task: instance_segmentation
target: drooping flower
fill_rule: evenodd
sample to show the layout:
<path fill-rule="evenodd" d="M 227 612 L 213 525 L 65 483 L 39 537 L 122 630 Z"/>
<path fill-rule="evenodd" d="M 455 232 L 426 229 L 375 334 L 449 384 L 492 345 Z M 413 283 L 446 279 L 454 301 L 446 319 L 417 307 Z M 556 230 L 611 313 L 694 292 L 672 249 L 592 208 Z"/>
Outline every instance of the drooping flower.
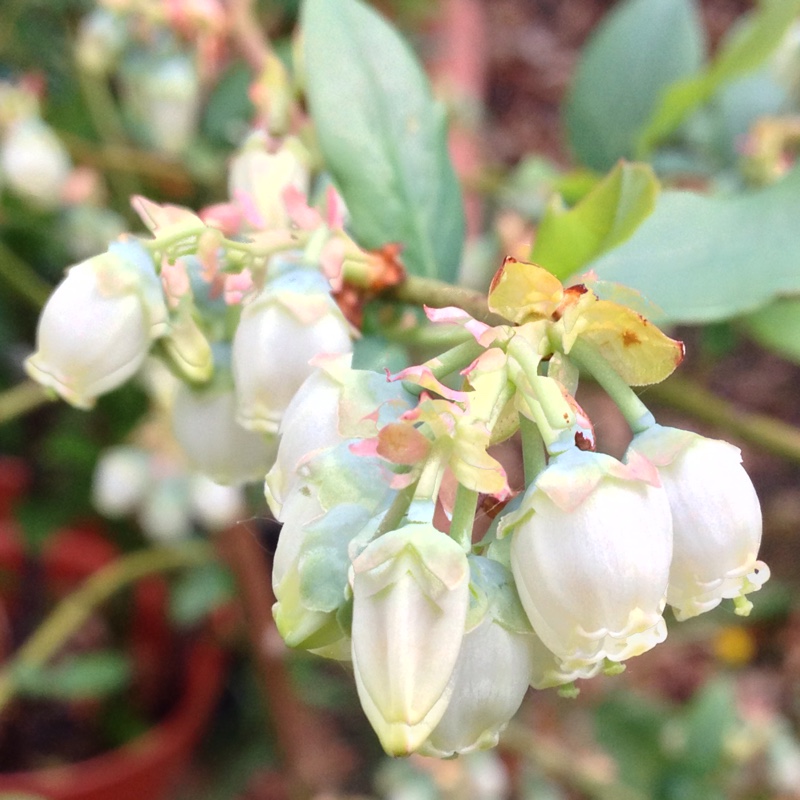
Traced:
<path fill-rule="evenodd" d="M 422 750 L 423 754 L 444 758 L 490 748 L 498 743 L 500 734 L 519 708 L 530 682 L 531 666 L 531 645 L 534 635 L 508 631 L 488 615 L 478 626 L 465 634 L 453 676 L 452 692 L 444 715 L 431 734 Z"/>
<path fill-rule="evenodd" d="M 149 256 L 137 242 L 131 240 L 112 244 L 107 252 L 73 266 L 51 296 L 40 317 L 37 332 L 37 351 L 25 362 L 26 371 L 38 382 L 57 391 L 66 401 L 79 408 L 91 408 L 98 396 L 116 388 L 130 378 L 144 362 L 153 340 L 168 331 L 167 312 L 160 284 Z"/>
<path fill-rule="evenodd" d="M 637 461 L 630 467 L 602 454 L 572 450 L 552 460 L 532 485 L 510 526 L 515 524 L 511 546 L 511 564 L 523 606 L 537 635 L 568 672 L 608 660 L 619 662 L 650 649 L 667 636 L 663 616 L 672 550 L 672 525 L 668 500 L 651 465 Z"/>
<path fill-rule="evenodd" d="M 346 353 L 352 350 L 350 329 L 345 319 L 331 298 L 328 284 L 321 275 L 311 270 L 299 268 L 282 275 L 269 283 L 262 292 L 243 308 L 233 343 L 233 369 L 238 401 L 238 419 L 241 425 L 253 431 L 275 432 L 290 401 L 303 382 L 315 370 L 310 359 L 322 353 Z"/>
<path fill-rule="evenodd" d="M 657 425 L 635 436 L 628 452 L 645 457 L 655 465 L 670 503 L 674 530 L 674 546 L 667 598 L 679 621 L 715 608 L 723 598 L 734 598 L 739 613 L 747 613 L 751 605 L 743 598 L 747 593 L 757 590 L 769 578 L 769 569 L 757 558 L 762 532 L 761 508 L 754 487 L 741 462 L 741 450 L 726 442 L 707 438 L 691 432 Z"/>
<path fill-rule="evenodd" d="M 452 691 L 451 678 L 459 655 L 469 601 L 469 567 L 465 553 L 455 541 L 428 524 L 418 523 L 405 525 L 374 540 L 352 562 L 353 609 L 352 630 L 353 664 L 358 692 L 363 709 L 388 754 L 405 755 L 418 749 L 443 717 Z"/>
<path fill-rule="evenodd" d="M 276 518 L 283 523 L 273 566 L 273 586 L 277 602 L 272 610 L 280 632 L 289 646 L 325 649 L 324 656 L 349 659 L 349 628 L 340 626 L 337 617 L 346 600 L 351 545 L 356 538 L 370 538 L 380 520 L 379 512 L 390 504 L 395 494 L 390 485 L 391 473 L 376 455 L 357 455 L 349 449 L 355 434 L 373 432 L 401 413 L 410 404 L 403 386 L 387 382 L 384 377 L 370 371 L 350 369 L 350 354 L 315 358 L 316 369 L 293 398 L 280 425 L 281 438 L 277 459 L 266 480 L 265 493 Z"/>
<path fill-rule="evenodd" d="M 280 508 L 299 479 L 298 468 L 320 451 L 344 441 L 339 429 L 339 401 L 342 387 L 332 374 L 324 369 L 316 369 L 304 382 L 287 407 L 280 426 L 280 443 L 275 464 L 268 474 L 266 484 L 267 498 L 274 513 L 279 514 Z"/>
<path fill-rule="evenodd" d="M 500 735 L 519 708 L 530 682 L 533 664 L 535 637 L 521 605 L 510 571 L 504 566 L 488 557 L 468 556 L 471 570 L 470 592 L 471 606 L 457 663 L 453 674 L 451 695 L 444 715 L 420 751 L 427 756 L 446 757 L 486 749 L 496 745 Z"/>
<path fill-rule="evenodd" d="M 263 478 L 274 461 L 277 444 L 275 438 L 247 430 L 238 424 L 235 418 L 236 397 L 231 389 L 213 387 L 197 391 L 182 383 L 175 396 L 172 411 L 172 427 L 176 438 L 192 467 L 222 485 L 233 485 Z"/>

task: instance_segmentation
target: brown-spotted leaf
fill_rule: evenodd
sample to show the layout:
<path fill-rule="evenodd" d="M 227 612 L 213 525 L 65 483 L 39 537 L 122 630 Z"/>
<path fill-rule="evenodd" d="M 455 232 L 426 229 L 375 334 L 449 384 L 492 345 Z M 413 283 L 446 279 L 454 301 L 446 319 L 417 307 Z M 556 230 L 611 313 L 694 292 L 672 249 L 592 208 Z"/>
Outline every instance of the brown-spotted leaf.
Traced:
<path fill-rule="evenodd" d="M 684 354 L 684 344 L 667 336 L 659 328 L 635 311 L 610 301 L 598 300 L 583 307 L 577 326 L 578 337 L 592 344 L 629 385 L 639 386 L 657 383 L 667 378 L 682 361 Z"/>
<path fill-rule="evenodd" d="M 516 323 L 521 323 L 537 317 L 550 318 L 556 310 L 563 296 L 563 288 L 561 282 L 548 271 L 534 264 L 519 261 L 508 256 L 499 271 L 495 274 L 489 292 L 488 303 L 490 310 Z"/>

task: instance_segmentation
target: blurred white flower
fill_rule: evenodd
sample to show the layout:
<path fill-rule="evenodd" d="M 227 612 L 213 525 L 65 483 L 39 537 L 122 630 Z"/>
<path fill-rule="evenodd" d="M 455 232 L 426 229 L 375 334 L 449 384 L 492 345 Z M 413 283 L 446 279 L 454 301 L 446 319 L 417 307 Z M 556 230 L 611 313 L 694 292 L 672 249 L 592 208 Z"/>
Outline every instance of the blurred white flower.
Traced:
<path fill-rule="evenodd" d="M 242 209 L 250 227 L 259 230 L 270 230 L 289 227 L 290 220 L 283 194 L 290 186 L 305 195 L 309 190 L 309 169 L 297 156 L 298 144 L 291 141 L 283 143 L 280 149 L 274 152 L 268 152 L 266 136 L 260 132 L 254 132 L 248 138 L 231 161 L 229 169 L 229 195 Z"/>
<path fill-rule="evenodd" d="M 70 159 L 65 147 L 50 127 L 37 117 L 28 117 L 12 123 L 0 143 L 0 169 L 9 188 L 18 195 L 46 209 L 57 207 L 72 167 Z"/>
<path fill-rule="evenodd" d="M 189 497 L 188 481 L 185 475 L 179 474 L 165 475 L 152 482 L 138 509 L 137 518 L 140 526 L 148 538 L 158 543 L 167 544 L 178 542 L 188 538 L 192 531 L 191 519 L 188 513 Z"/>
<path fill-rule="evenodd" d="M 137 124 L 143 138 L 154 148 L 168 156 L 180 156 L 191 143 L 195 135 L 200 111 L 201 93 L 199 76 L 192 56 L 185 54 L 175 54 L 155 61 L 152 57 L 129 60 L 120 73 L 123 83 L 125 103 L 128 111 Z"/>
<path fill-rule="evenodd" d="M 222 485 L 203 474 L 194 474 L 189 477 L 189 491 L 188 500 L 190 512 L 204 528 L 210 531 L 219 531 L 242 519 L 246 512 L 246 508 L 241 490 L 237 487 Z"/>
<path fill-rule="evenodd" d="M 121 16 L 103 8 L 96 8 L 81 18 L 78 28 L 75 49 L 76 58 L 82 69 L 102 75 L 112 69 L 121 53 L 127 38 L 126 26 Z"/>
<path fill-rule="evenodd" d="M 151 483 L 150 458 L 146 452 L 138 448 L 124 445 L 107 449 L 101 455 L 93 474 L 92 497 L 93 506 L 101 513 L 112 518 L 124 516 L 133 512 L 143 499 Z"/>
<path fill-rule="evenodd" d="M 161 543 L 180 541 L 190 535 L 196 523 L 207 531 L 217 531 L 241 519 L 246 512 L 245 500 L 240 488 L 219 485 L 204 475 L 189 472 L 185 463 L 177 454 L 170 452 L 168 442 L 163 449 L 149 449 L 133 445 L 123 445 L 107 449 L 101 455 L 94 472 L 92 498 L 94 506 L 101 513 L 112 518 L 135 516 L 143 532 L 148 538 Z"/>
<path fill-rule="evenodd" d="M 195 391 L 185 384 L 181 384 L 176 393 L 172 407 L 172 427 L 176 438 L 192 467 L 218 483 L 228 485 L 263 479 L 274 461 L 277 445 L 276 438 L 245 430 L 235 419 L 236 399 L 233 390 L 213 388 Z"/>

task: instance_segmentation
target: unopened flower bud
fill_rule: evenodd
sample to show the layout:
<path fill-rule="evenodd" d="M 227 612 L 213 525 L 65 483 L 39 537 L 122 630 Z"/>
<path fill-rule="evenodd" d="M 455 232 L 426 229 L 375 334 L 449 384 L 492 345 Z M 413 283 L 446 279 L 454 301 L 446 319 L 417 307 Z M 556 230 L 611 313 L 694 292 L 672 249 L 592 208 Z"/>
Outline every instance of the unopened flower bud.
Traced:
<path fill-rule="evenodd" d="M 144 362 L 152 341 L 168 331 L 167 313 L 160 285 L 150 258 L 138 242 L 128 241 L 111 244 L 108 252 L 73 266 L 48 300 L 40 317 L 37 332 L 37 350 L 25 363 L 28 374 L 43 385 L 52 388 L 73 405 L 80 408 L 92 408 L 97 396 L 117 388 L 131 377 Z"/>
<path fill-rule="evenodd" d="M 358 693 L 363 709 L 388 754 L 405 756 L 419 748 L 440 721 L 446 709 L 452 689 L 451 678 L 459 655 L 469 601 L 469 568 L 466 556 L 458 544 L 429 524 L 408 524 L 371 542 L 352 562 L 352 582 L 354 599 L 352 629 L 353 663 Z"/>
<path fill-rule="evenodd" d="M 272 154 L 267 150 L 265 137 L 260 133 L 253 133 L 231 161 L 229 175 L 229 196 L 242 207 L 246 218 L 252 229 L 269 230 L 289 227 L 290 220 L 283 194 L 287 188 L 293 187 L 304 194 L 308 192 L 309 168 L 301 161 L 289 142 Z"/>
<path fill-rule="evenodd" d="M 655 470 L 641 465 L 639 473 L 606 455 L 572 450 L 553 460 L 527 492 L 511 545 L 511 564 L 522 604 L 537 635 L 562 663 L 566 672 L 609 660 L 618 662 L 647 651 L 666 637 L 663 614 L 672 550 L 672 522 L 666 493 L 659 487 Z"/>
<path fill-rule="evenodd" d="M 166 155 L 177 156 L 183 153 L 195 135 L 200 107 L 200 83 L 196 67 L 191 57 L 183 54 L 176 54 L 155 64 L 150 60 L 135 61 L 128 63 L 122 73 L 128 109 L 147 143 Z"/>
<path fill-rule="evenodd" d="M 35 116 L 14 122 L 5 135 L 0 146 L 0 168 L 10 189 L 17 194 L 46 209 L 54 208 L 59 204 L 63 190 L 71 170 L 70 158 L 64 146 L 50 127 Z"/>
<path fill-rule="evenodd" d="M 281 417 L 295 393 L 315 368 L 308 362 L 319 353 L 347 353 L 352 349 L 349 326 L 330 296 L 327 283 L 319 274 L 309 270 L 296 269 L 269 283 L 261 293 L 243 308 L 240 322 L 233 341 L 233 369 L 238 401 L 238 421 L 248 429 L 269 432 L 277 431 Z"/>
<path fill-rule="evenodd" d="M 83 69 L 101 75 L 112 69 L 124 46 L 127 35 L 125 24 L 121 16 L 102 8 L 97 8 L 82 18 L 79 25 L 75 50 L 76 59 Z"/>
<path fill-rule="evenodd" d="M 674 545 L 667 597 L 677 619 L 682 620 L 712 609 L 724 598 L 733 598 L 739 602 L 738 610 L 750 610 L 743 596 L 760 588 L 769 576 L 769 569 L 757 558 L 762 532 L 762 519 L 759 501 L 751 481 L 741 463 L 741 451 L 727 442 L 709 439 L 691 432 L 656 425 L 635 437 L 629 451 L 645 457 L 655 465 L 668 498 L 673 518 Z"/>

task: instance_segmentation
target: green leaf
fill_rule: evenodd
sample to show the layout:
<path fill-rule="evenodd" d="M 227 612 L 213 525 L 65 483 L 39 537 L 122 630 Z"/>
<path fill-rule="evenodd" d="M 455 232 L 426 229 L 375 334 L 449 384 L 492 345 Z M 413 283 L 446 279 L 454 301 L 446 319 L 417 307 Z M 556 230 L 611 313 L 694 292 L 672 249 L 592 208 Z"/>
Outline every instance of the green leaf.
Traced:
<path fill-rule="evenodd" d="M 702 32 L 693 3 L 689 0 L 626 0 L 609 13 L 597 29 L 583 53 L 565 106 L 565 118 L 569 142 L 579 159 L 588 166 L 605 173 L 620 157 L 633 157 L 640 130 L 650 117 L 662 92 L 675 81 L 692 74 L 700 68 L 703 48 Z"/>
<path fill-rule="evenodd" d="M 800 250 L 800 227 L 797 223 L 797 198 L 800 191 L 800 166 L 797 166 L 778 183 L 763 189 L 728 197 L 707 197 L 687 192 L 663 192 L 656 209 L 627 242 L 602 256 L 590 265 L 600 278 L 631 286 L 660 308 L 671 322 L 698 324 L 721 320 L 756 310 L 782 294 L 800 293 L 800 272 L 797 267 L 797 254 Z"/>
<path fill-rule="evenodd" d="M 790 298 L 782 298 L 743 319 L 745 331 L 762 346 L 796 362 L 800 362 L 800 299 Z"/>
<path fill-rule="evenodd" d="M 754 12 L 728 36 L 715 60 L 705 69 L 697 74 L 675 82 L 663 95 L 653 114 L 641 132 L 637 149 L 640 156 L 648 151 L 676 130 L 692 111 L 705 102 L 724 84 L 758 68 L 774 51 L 800 10 L 800 0 L 764 0 L 758 10 Z"/>
<path fill-rule="evenodd" d="M 732 682 L 722 677 L 718 677 L 703 686 L 686 710 L 683 720 L 686 735 L 684 751 L 681 759 L 682 767 L 701 775 L 709 773 L 724 766 L 725 741 L 731 730 L 737 723 L 736 700 Z"/>
<path fill-rule="evenodd" d="M 627 240 L 655 207 L 660 186 L 650 165 L 619 162 L 608 175 L 573 208 L 567 210 L 558 196 L 551 202 L 538 229 L 531 257 L 532 261 L 547 269 L 560 279 L 564 279 L 578 272 L 589 262 L 604 252 Z"/>
<path fill-rule="evenodd" d="M 23 665 L 15 669 L 14 674 L 20 693 L 29 697 L 72 700 L 103 697 L 116 693 L 129 684 L 131 676 L 130 662 L 122 653 L 108 650 L 91 652 L 72 656 L 53 666 L 43 666 L 32 667 Z"/>
<path fill-rule="evenodd" d="M 388 23 L 361 0 L 305 0 L 302 17 L 308 101 L 324 160 L 348 206 L 352 235 L 364 249 L 377 249 L 389 243 L 401 243 L 403 264 L 413 274 L 453 281 L 457 275 L 464 238 L 464 217 L 460 190 L 447 148 L 445 113 L 441 105 L 433 100 L 425 74 L 408 46 Z"/>
<path fill-rule="evenodd" d="M 778 82 L 767 68 L 762 69 L 728 83 L 717 91 L 707 107 L 707 116 L 710 138 L 709 144 L 714 155 L 722 164 L 735 167 L 741 162 L 741 143 L 759 118 L 777 116 L 786 112 L 790 105 L 787 89 Z"/>
<path fill-rule="evenodd" d="M 657 797 L 655 789 L 665 765 L 665 759 L 661 749 L 662 724 L 667 717 L 667 709 L 644 697 L 618 693 L 600 704 L 595 711 L 594 720 L 597 739 L 616 762 L 620 777 L 624 783 L 640 791 L 647 797 Z"/>
<path fill-rule="evenodd" d="M 206 104 L 202 122 L 202 127 L 206 136 L 216 144 L 228 146 L 233 142 L 239 142 L 243 137 L 243 133 L 248 130 L 253 112 L 253 105 L 249 98 L 248 92 L 252 76 L 249 68 L 241 63 L 234 63 L 220 78 Z"/>
<path fill-rule="evenodd" d="M 236 588 L 235 583 L 229 571 L 220 564 L 212 563 L 185 572 L 175 583 L 171 591 L 169 611 L 171 619 L 179 626 L 188 627 L 195 625 L 205 618 L 212 611 L 235 596 Z"/>

